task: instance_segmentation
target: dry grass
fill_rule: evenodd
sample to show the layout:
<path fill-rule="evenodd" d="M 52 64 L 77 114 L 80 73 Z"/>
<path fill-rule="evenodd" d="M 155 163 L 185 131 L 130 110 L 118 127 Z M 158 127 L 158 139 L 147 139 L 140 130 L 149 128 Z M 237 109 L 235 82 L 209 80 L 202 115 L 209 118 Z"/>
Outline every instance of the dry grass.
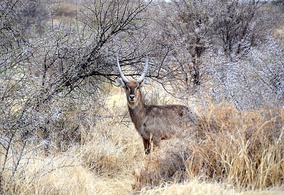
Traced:
<path fill-rule="evenodd" d="M 160 151 L 144 160 L 145 165 L 141 169 L 136 175 L 135 189 L 140 190 L 144 187 L 162 186 L 168 183 L 174 183 L 194 179 L 198 177 L 208 182 L 214 182 L 227 183 L 238 189 L 264 189 L 270 187 L 283 185 L 284 176 L 284 161 L 283 157 L 284 151 L 284 131 L 283 127 L 284 121 L 284 116 L 283 109 L 250 111 L 238 111 L 230 105 L 211 106 L 200 118 L 200 125 L 197 134 L 179 141 L 171 140 Z M 173 142 L 178 143 L 173 146 Z"/>
<path fill-rule="evenodd" d="M 184 140 L 173 140 L 163 141 L 162 147 L 151 154 L 145 157 L 141 139 L 125 113 L 125 107 L 114 107 L 110 110 L 106 110 L 100 114 L 107 116 L 99 121 L 88 136 L 83 145 L 75 145 L 66 152 L 47 157 L 40 153 L 33 157 L 29 156 L 29 163 L 20 169 L 12 181 L 5 183 L 4 190 L 5 194 L 132 194 L 136 193 L 147 194 L 282 194 L 284 190 L 283 184 L 284 174 L 283 152 L 284 148 L 284 113 L 284 109 L 264 110 L 238 111 L 229 105 L 212 106 L 200 114 L 200 125 L 198 134 Z M 6 179 L 4 174 L 2 179 Z"/>
<path fill-rule="evenodd" d="M 264 110 L 238 111 L 230 105 L 221 105 L 217 107 L 211 107 L 201 122 L 201 128 L 204 134 L 199 144 L 190 151 L 194 154 L 188 162 L 189 166 L 190 174 L 199 174 L 201 170 L 206 176 L 215 180 L 228 181 L 238 187 L 255 189 L 258 188 L 262 189 L 268 187 L 282 184 L 284 177 L 284 161 L 283 157 L 284 151 L 284 109 Z M 196 162 L 203 162 L 196 169 Z"/>
<path fill-rule="evenodd" d="M 252 191 L 248 191 L 242 192 L 231 187 L 225 186 L 219 183 L 214 183 L 202 182 L 197 179 L 192 179 L 194 180 L 190 181 L 180 184 L 175 184 L 169 185 L 162 187 L 157 187 L 153 189 L 148 190 L 144 189 L 142 189 L 141 194 L 156 195 L 170 195 L 174 194 L 177 195 L 186 195 L 191 194 L 198 195 L 202 195 L 206 194 L 210 195 L 212 194 L 217 195 L 234 195 L 238 194 L 247 195 L 279 195 L 283 194 L 283 189 L 277 188 L 277 187 L 266 190 L 257 191 L 257 190 Z"/>

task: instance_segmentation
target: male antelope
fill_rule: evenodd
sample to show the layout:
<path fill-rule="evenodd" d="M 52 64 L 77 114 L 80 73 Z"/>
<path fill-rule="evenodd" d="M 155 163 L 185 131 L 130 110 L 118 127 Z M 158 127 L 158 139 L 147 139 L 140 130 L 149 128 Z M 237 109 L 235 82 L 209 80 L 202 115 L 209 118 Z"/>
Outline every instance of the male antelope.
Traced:
<path fill-rule="evenodd" d="M 149 154 L 151 150 L 151 141 L 156 146 L 160 146 L 160 141 L 164 139 L 168 139 L 181 133 L 177 131 L 181 126 L 184 121 L 189 119 L 190 123 L 194 123 L 195 119 L 193 114 L 189 110 L 186 106 L 178 105 L 167 105 L 163 106 L 155 105 L 145 105 L 143 101 L 142 95 L 140 89 L 143 85 L 148 66 L 148 58 L 147 56 L 143 72 L 138 80 L 134 81 L 130 81 L 126 78 L 121 69 L 119 62 L 118 55 L 117 58 L 117 65 L 119 73 L 120 73 L 121 79 L 117 79 L 117 84 L 121 87 L 125 89 L 126 94 L 129 113 L 133 123 L 134 123 L 136 129 L 142 137 L 145 151 L 146 154 Z"/>

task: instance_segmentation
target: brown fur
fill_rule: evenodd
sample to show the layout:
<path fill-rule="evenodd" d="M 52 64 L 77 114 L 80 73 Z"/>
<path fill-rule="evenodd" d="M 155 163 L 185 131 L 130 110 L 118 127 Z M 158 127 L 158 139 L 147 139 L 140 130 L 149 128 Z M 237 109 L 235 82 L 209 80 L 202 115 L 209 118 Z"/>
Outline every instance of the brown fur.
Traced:
<path fill-rule="evenodd" d="M 127 98 L 129 112 L 133 123 L 134 123 L 135 127 L 143 139 L 144 148 L 146 154 L 150 154 L 151 148 L 150 143 L 153 142 L 154 146 L 160 146 L 160 141 L 164 139 L 169 139 L 173 137 L 184 136 L 184 132 L 182 132 L 185 123 L 196 123 L 196 118 L 192 112 L 185 106 L 179 105 L 167 105 L 163 106 L 153 105 L 145 105 L 142 99 L 142 95 L 140 89 L 140 83 L 134 81 L 124 82 L 124 86 Z"/>

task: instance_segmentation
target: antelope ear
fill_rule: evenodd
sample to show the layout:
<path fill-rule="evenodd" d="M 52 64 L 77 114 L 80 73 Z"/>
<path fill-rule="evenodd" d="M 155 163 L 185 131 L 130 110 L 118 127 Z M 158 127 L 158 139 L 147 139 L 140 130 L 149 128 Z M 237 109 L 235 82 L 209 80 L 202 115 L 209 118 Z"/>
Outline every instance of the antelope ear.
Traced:
<path fill-rule="evenodd" d="M 144 79 L 139 83 L 139 87 L 142 87 L 147 84 L 146 79 Z"/>
<path fill-rule="evenodd" d="M 119 87 L 124 88 L 125 87 L 125 83 L 124 82 L 121 78 L 117 78 L 115 84 L 118 88 Z"/>

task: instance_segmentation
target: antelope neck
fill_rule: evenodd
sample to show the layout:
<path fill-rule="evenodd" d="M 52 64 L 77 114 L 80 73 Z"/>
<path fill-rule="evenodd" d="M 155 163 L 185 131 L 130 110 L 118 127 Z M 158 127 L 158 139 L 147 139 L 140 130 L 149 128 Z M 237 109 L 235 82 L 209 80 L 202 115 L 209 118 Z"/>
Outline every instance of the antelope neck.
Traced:
<path fill-rule="evenodd" d="M 128 109 L 129 109 L 130 116 L 137 130 L 138 129 L 143 125 L 141 124 L 143 124 L 146 117 L 145 105 L 144 104 L 142 100 L 140 100 L 134 108 L 133 108 L 128 105 Z"/>

